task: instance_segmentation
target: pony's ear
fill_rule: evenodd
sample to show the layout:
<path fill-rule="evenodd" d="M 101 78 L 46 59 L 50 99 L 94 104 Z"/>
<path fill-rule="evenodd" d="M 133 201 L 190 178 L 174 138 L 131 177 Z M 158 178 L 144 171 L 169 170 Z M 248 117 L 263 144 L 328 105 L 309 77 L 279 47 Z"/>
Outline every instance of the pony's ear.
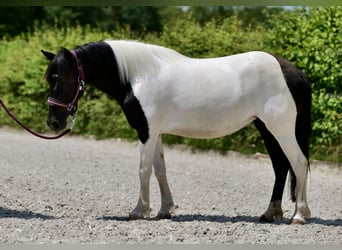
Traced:
<path fill-rule="evenodd" d="M 49 60 L 51 61 L 55 56 L 55 54 L 53 53 L 42 50 L 41 49 L 42 54 Z"/>
<path fill-rule="evenodd" d="M 69 65 L 70 65 L 74 62 L 74 58 L 72 54 L 68 49 L 64 48 L 62 48 L 61 51 L 63 54 L 64 58 Z"/>

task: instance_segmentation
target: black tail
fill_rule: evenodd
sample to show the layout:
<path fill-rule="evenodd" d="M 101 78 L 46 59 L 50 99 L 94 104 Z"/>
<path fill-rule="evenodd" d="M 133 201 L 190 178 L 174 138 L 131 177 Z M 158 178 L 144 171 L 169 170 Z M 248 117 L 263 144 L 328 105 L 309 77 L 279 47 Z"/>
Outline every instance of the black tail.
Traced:
<path fill-rule="evenodd" d="M 274 56 L 278 61 L 281 67 L 286 82 L 296 104 L 297 110 L 296 128 L 295 132 L 297 141 L 303 153 L 307 159 L 308 163 L 308 172 L 309 170 L 309 140 L 311 132 L 311 88 L 308 80 L 304 74 L 292 64 L 286 60 L 278 56 L 274 55 Z M 291 198 L 293 202 L 296 201 L 295 191 L 296 183 L 296 178 L 292 168 L 290 168 L 290 176 Z"/>

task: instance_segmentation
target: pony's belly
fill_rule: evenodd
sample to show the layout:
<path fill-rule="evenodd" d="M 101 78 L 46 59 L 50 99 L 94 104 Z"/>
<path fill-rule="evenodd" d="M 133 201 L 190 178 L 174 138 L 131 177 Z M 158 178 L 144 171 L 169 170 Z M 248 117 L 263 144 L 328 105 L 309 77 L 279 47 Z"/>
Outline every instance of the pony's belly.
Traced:
<path fill-rule="evenodd" d="M 220 124 L 218 120 L 217 123 L 213 123 L 202 121 L 197 123 L 187 124 L 183 123 L 176 126 L 170 126 L 162 130 L 162 134 L 170 134 L 179 136 L 186 137 L 201 139 L 209 139 L 221 137 L 232 134 L 236 132 L 242 128 L 246 126 L 255 119 L 255 117 L 251 117 L 245 120 L 237 122 L 237 121 L 224 124 Z"/>
<path fill-rule="evenodd" d="M 218 131 L 208 131 L 191 129 L 185 130 L 187 129 L 180 129 L 178 130 L 174 130 L 165 132 L 162 134 L 168 134 L 180 136 L 185 137 L 200 139 L 208 139 L 217 138 L 232 134 L 233 133 L 237 131 L 238 130 L 232 130 L 230 129 Z"/>

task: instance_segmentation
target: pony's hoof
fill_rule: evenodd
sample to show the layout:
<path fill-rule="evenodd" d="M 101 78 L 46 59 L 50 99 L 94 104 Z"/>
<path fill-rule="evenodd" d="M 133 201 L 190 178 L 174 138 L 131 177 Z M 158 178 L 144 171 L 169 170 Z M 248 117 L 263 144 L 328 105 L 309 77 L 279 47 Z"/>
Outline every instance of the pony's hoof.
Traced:
<path fill-rule="evenodd" d="M 303 225 L 306 223 L 302 220 L 296 219 L 292 219 L 289 224 L 292 225 Z"/>
<path fill-rule="evenodd" d="M 264 215 L 263 215 L 259 218 L 259 222 L 264 223 L 270 223 L 274 222 L 273 216 L 272 218 L 268 218 Z"/>
<path fill-rule="evenodd" d="M 156 217 L 157 220 L 164 219 L 171 219 L 172 218 L 171 213 L 167 212 L 168 213 L 158 213 L 158 215 Z"/>
<path fill-rule="evenodd" d="M 144 216 L 142 215 L 134 214 L 130 214 L 128 218 L 129 221 L 134 220 L 139 220 L 144 219 Z"/>

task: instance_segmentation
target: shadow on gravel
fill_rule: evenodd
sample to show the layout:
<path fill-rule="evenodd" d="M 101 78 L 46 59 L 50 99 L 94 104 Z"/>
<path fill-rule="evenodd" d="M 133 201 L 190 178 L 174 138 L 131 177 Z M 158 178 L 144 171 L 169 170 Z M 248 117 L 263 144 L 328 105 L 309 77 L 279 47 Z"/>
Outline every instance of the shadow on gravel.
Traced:
<path fill-rule="evenodd" d="M 186 222 L 199 221 L 212 222 L 225 223 L 229 222 L 233 223 L 242 222 L 250 223 L 265 224 L 259 221 L 259 217 L 255 216 L 238 216 L 232 217 L 221 215 L 212 215 L 194 214 L 192 215 L 177 215 L 172 217 L 169 221 L 178 222 Z M 342 226 L 342 219 L 330 220 L 321 219 L 316 217 L 306 219 L 306 224 L 316 224 L 330 226 Z M 97 218 L 97 220 L 114 221 L 129 221 L 128 216 L 102 216 L 104 217 Z M 289 219 L 284 218 L 281 222 L 274 222 L 270 224 L 289 224 Z M 152 221 L 157 220 L 156 218 L 146 218 L 145 221 Z"/>
<path fill-rule="evenodd" d="M 342 219 L 337 219 L 333 220 L 317 218 L 318 217 L 315 217 L 307 219 L 307 223 L 310 224 L 316 224 L 330 226 L 342 226 Z"/>
<path fill-rule="evenodd" d="M 129 221 L 128 216 L 103 216 L 104 217 L 97 218 L 97 220 L 101 220 L 108 221 L 112 220 L 113 221 Z"/>
<path fill-rule="evenodd" d="M 178 215 L 171 218 L 172 221 L 183 222 L 199 221 L 214 222 L 218 222 L 222 223 L 231 222 L 231 223 L 242 222 L 254 223 L 263 224 L 263 222 L 259 222 L 259 217 L 255 216 L 241 216 L 231 217 L 220 215 L 219 216 L 213 215 L 206 215 L 197 214 L 193 215 Z M 306 224 L 316 224 L 330 226 L 342 226 L 342 219 L 337 219 L 333 220 L 317 218 L 318 217 L 314 217 L 312 218 L 306 219 Z M 271 224 L 289 224 L 289 219 L 284 218 L 282 221 L 278 222 L 274 222 Z"/>
<path fill-rule="evenodd" d="M 233 222 L 231 223 L 238 222 L 261 223 L 259 221 L 259 217 L 253 216 L 241 216 L 231 217 L 220 215 L 207 215 L 196 214 L 192 215 L 179 215 L 173 216 L 170 220 L 170 221 L 177 222 L 186 222 L 197 221 L 218 222 L 220 223 Z M 129 221 L 128 217 L 116 216 L 106 216 L 98 218 L 98 220 L 105 220 L 124 221 Z M 157 220 L 156 218 L 148 218 L 144 220 L 152 221 Z"/>
<path fill-rule="evenodd" d="M 0 219 L 5 218 L 16 218 L 28 220 L 31 219 L 36 219 L 49 220 L 56 219 L 55 217 L 38 213 L 35 213 L 31 211 L 23 211 L 7 209 L 0 207 Z"/>
<path fill-rule="evenodd" d="M 215 222 L 224 223 L 229 222 L 233 223 L 238 222 L 259 223 L 259 217 L 255 216 L 238 216 L 232 217 L 221 215 L 210 215 L 194 214 L 192 215 L 177 215 L 171 218 L 172 221 L 179 222 L 203 221 L 210 222 Z"/>

